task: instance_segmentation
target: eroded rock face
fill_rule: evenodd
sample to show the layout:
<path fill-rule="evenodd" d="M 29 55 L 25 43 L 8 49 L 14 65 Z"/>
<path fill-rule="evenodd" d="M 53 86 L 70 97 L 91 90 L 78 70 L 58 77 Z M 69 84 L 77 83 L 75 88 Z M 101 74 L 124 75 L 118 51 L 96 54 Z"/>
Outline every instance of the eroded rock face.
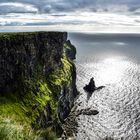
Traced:
<path fill-rule="evenodd" d="M 8 92 L 12 90 L 16 90 L 19 82 L 21 83 L 22 78 L 30 78 L 34 76 L 34 72 L 37 70 L 44 74 L 46 76 L 48 75 L 47 74 L 61 66 L 61 62 L 60 60 L 62 56 L 63 52 L 63 45 L 65 41 L 66 43 L 67 37 L 67 33 L 53 32 L 39 32 L 35 33 L 30 33 L 0 34 L 0 93 L 4 93 Z M 38 67 L 38 63 L 40 65 L 41 63 L 41 68 Z"/>

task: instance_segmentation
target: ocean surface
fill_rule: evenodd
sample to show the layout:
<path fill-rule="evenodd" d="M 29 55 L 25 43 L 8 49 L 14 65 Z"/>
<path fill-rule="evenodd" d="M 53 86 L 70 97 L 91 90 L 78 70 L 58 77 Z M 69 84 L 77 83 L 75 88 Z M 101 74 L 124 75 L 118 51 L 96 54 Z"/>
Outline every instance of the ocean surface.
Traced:
<path fill-rule="evenodd" d="M 76 103 L 81 105 L 78 106 L 78 110 L 83 109 L 90 108 L 98 110 L 100 114 L 94 115 L 82 115 L 78 116 L 76 120 L 78 124 L 77 128 L 78 132 L 75 135 L 77 140 L 101 140 L 110 137 L 116 140 L 140 140 L 140 34 L 103 34 L 81 33 L 69 33 L 69 38 L 74 45 L 76 46 L 77 50 L 77 58 L 75 62 L 77 69 L 77 85 L 80 95 L 77 100 Z M 82 88 L 87 84 L 88 84 L 91 77 L 94 77 L 96 86 L 105 86 L 105 88 L 94 92 L 90 98 L 86 95 L 88 94 Z"/>

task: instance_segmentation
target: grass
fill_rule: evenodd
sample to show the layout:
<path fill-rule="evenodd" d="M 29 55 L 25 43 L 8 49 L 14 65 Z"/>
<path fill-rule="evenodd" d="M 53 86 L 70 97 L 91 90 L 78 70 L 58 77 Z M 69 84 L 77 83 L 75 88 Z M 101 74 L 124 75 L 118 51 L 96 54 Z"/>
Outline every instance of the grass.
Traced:
<path fill-rule="evenodd" d="M 53 140 L 57 140 L 55 133 L 54 134 L 50 128 L 45 129 L 47 130 L 36 131 L 36 132 L 32 130 L 32 128 L 24 126 L 12 120 L 7 118 L 8 119 L 3 119 L 5 118 L 1 119 L 0 124 L 0 140 L 46 140 L 44 139 Z"/>
<path fill-rule="evenodd" d="M 25 140 L 29 139 L 31 140 L 35 140 L 36 138 L 35 134 L 33 134 L 32 129 L 24 126 L 14 121 L 9 118 L 3 118 L 1 119 L 0 120 L 0 139 L 3 140 Z"/>

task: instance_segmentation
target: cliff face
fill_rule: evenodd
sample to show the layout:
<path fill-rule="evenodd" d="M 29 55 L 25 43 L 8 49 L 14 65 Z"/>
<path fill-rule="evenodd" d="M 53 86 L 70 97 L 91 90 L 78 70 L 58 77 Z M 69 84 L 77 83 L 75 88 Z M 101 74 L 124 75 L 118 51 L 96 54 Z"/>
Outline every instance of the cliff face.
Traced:
<path fill-rule="evenodd" d="M 67 41 L 67 33 L 63 32 L 37 32 L 35 33 L 4 33 L 0 34 L 0 99 L 0 119 L 0 130 L 4 129 L 4 131 L 8 133 L 3 137 L 8 139 L 10 139 L 19 133 L 23 132 L 23 138 L 34 139 L 35 136 L 39 138 L 40 134 L 42 138 L 49 138 L 48 133 L 56 131 L 57 134 L 61 133 L 61 122 L 66 118 L 70 111 L 73 105 L 74 99 L 77 95 L 76 82 L 76 76 L 75 67 L 72 61 L 75 57 L 76 52 L 75 47 L 71 45 L 70 41 Z M 12 124 L 20 127 L 20 125 L 24 126 L 21 132 L 14 126 L 15 130 L 11 129 L 12 133 L 12 136 L 8 136 L 9 128 L 13 128 Z M 29 135 L 27 131 L 31 129 L 31 127 L 33 136 Z M 5 123 L 8 125 L 4 127 L 1 124 Z M 38 137 L 37 131 L 41 132 Z M 9 120 L 7 123 L 7 119 Z M 14 124 L 10 123 L 14 122 Z"/>
<path fill-rule="evenodd" d="M 32 33 L 8 34 L 1 34 L 0 37 L 0 87 L 1 93 L 3 92 L 5 93 L 10 87 L 10 92 L 12 87 L 17 89 L 15 82 L 20 82 L 21 78 L 25 78 L 28 79 L 33 77 L 34 76 L 34 72 L 38 69 L 37 66 L 41 64 L 42 70 L 42 74 L 46 76 L 52 71 L 56 69 L 61 66 L 61 59 L 63 52 L 63 45 L 67 38 L 67 34 L 65 33 L 59 33 L 53 32 L 47 33 L 40 32 L 36 33 Z"/>
<path fill-rule="evenodd" d="M 77 92 L 78 94 L 75 84 L 76 86 L 76 71 L 75 66 L 72 62 L 71 65 L 70 73 L 72 73 L 69 75 L 68 80 L 70 82 L 63 83 L 63 85 L 61 89 L 61 95 L 59 99 L 58 114 L 61 121 L 63 122 L 66 118 L 70 112 L 70 110 L 73 106 L 74 100 L 77 95 Z M 63 50 L 66 57 L 67 58 L 71 59 L 69 60 L 74 60 L 76 57 L 76 50 L 74 46 L 73 46 L 69 40 L 64 43 L 64 50 Z"/>

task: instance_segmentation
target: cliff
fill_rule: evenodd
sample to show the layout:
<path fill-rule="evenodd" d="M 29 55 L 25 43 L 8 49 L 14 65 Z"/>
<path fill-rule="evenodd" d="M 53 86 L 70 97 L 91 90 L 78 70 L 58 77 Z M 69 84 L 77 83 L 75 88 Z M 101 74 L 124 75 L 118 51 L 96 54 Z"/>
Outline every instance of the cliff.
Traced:
<path fill-rule="evenodd" d="M 73 105 L 75 98 L 77 94 L 76 84 L 76 72 L 74 62 L 73 64 L 72 59 L 75 59 L 76 50 L 72 44 L 67 39 L 67 33 L 63 32 L 34 32 L 32 33 L 1 33 L 0 36 L 0 102 L 0 139 L 12 140 L 35 139 L 53 139 L 54 134 L 60 135 L 62 131 L 61 124 L 68 115 Z"/>

